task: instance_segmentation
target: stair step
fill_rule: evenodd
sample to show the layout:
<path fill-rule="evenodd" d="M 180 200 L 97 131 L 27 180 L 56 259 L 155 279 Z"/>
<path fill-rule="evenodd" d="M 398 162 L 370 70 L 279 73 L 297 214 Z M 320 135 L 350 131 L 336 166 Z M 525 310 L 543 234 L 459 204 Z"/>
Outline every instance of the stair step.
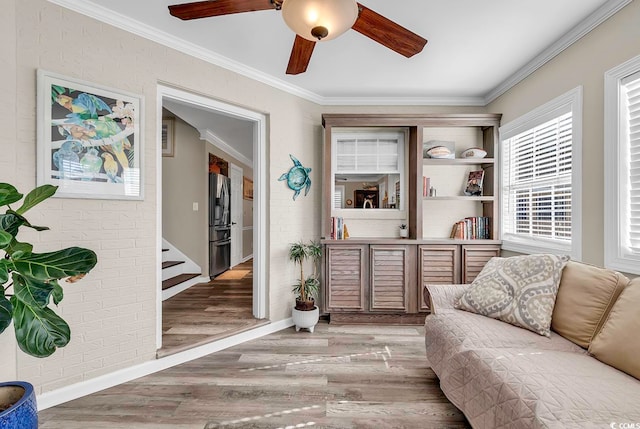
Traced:
<path fill-rule="evenodd" d="M 200 276 L 200 273 L 188 273 L 184 274 L 181 274 L 163 281 L 162 284 L 162 290 L 168 289 L 174 286 L 194 278 Z"/>
<path fill-rule="evenodd" d="M 175 266 L 181 264 L 185 263 L 185 261 L 166 261 L 162 262 L 162 269 L 163 269 Z"/>

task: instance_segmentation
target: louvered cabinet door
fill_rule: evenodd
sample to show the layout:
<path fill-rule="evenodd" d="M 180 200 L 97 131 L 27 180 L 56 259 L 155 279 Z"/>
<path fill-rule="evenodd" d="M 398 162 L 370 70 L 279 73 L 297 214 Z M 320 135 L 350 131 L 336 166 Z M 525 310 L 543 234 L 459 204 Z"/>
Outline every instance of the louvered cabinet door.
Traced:
<path fill-rule="evenodd" d="M 406 312 L 408 305 L 407 293 L 408 285 L 408 250 L 406 246 L 371 245 L 370 250 L 370 311 L 399 311 Z"/>
<path fill-rule="evenodd" d="M 462 283 L 468 284 L 473 282 L 484 266 L 492 257 L 500 256 L 500 246 L 496 245 L 462 245 Z"/>
<path fill-rule="evenodd" d="M 420 245 L 418 254 L 420 283 L 419 294 L 418 299 L 420 311 L 430 311 L 424 300 L 423 296 L 425 285 L 430 284 L 456 284 L 460 283 L 460 247 L 457 245 Z"/>
<path fill-rule="evenodd" d="M 365 307 L 365 267 L 366 257 L 365 257 L 367 246 L 363 246 L 327 245 L 325 254 L 326 260 L 326 310 L 329 312 L 342 311 L 355 312 L 364 311 Z"/>

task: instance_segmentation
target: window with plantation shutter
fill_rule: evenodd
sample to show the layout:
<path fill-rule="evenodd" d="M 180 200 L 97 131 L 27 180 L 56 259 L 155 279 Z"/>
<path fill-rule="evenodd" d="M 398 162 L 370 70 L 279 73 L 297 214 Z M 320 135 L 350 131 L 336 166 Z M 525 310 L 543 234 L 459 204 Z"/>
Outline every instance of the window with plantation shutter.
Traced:
<path fill-rule="evenodd" d="M 345 191 L 345 186 L 340 186 L 336 185 L 335 187 L 334 200 L 334 208 L 338 208 L 339 209 L 344 208 L 344 203 L 345 201 L 344 197 Z"/>
<path fill-rule="evenodd" d="M 640 274 L 640 56 L 639 56 L 605 73 L 605 229 L 605 265 L 610 268 L 634 274 Z"/>
<path fill-rule="evenodd" d="M 576 158 L 580 159 L 580 131 L 576 132 L 576 109 L 579 123 L 581 90 L 577 89 L 501 128 L 501 152 L 502 232 L 503 248 L 525 253 L 552 252 L 571 254 L 575 259 L 580 253 L 580 236 L 575 224 L 576 210 L 579 218 L 579 207 L 576 203 L 580 198 L 579 176 L 575 174 L 575 167 L 579 168 Z"/>

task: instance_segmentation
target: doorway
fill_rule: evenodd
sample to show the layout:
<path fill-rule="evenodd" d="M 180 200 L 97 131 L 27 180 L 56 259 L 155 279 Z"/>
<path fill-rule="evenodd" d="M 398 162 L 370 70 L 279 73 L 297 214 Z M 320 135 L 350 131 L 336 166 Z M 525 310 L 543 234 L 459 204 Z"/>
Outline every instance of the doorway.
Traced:
<path fill-rule="evenodd" d="M 157 129 L 161 129 L 162 113 L 162 107 L 165 102 L 171 102 L 178 103 L 218 115 L 234 118 L 249 123 L 253 130 L 253 181 L 254 185 L 253 210 L 253 258 L 251 267 L 253 276 L 252 283 L 252 315 L 257 319 L 265 319 L 267 315 L 266 242 L 266 218 L 267 214 L 266 205 L 266 116 L 262 114 L 185 91 L 162 85 L 158 85 L 158 119 Z M 162 235 L 163 231 L 162 216 L 162 155 L 159 149 L 156 160 L 157 170 L 157 183 L 158 217 L 157 232 L 158 278 L 162 279 Z M 158 350 L 162 347 L 162 295 L 159 292 L 157 302 L 157 330 L 156 341 Z M 233 172 L 236 182 L 239 178 L 242 185 L 242 170 Z M 242 232 L 241 221 L 237 231 Z M 159 132 L 157 145 L 161 145 Z"/>

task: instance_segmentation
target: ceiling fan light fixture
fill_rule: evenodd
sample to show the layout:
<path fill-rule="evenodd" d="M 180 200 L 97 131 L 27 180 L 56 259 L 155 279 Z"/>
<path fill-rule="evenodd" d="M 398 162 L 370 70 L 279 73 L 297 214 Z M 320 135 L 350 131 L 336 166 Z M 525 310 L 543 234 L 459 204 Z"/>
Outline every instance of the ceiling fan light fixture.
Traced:
<path fill-rule="evenodd" d="M 351 28 L 355 22 L 358 16 L 358 6 L 356 0 L 284 0 L 282 7 L 282 13 L 284 21 L 295 33 L 304 38 L 314 42 L 320 40 L 324 41 L 331 40 L 339 36 Z"/>

